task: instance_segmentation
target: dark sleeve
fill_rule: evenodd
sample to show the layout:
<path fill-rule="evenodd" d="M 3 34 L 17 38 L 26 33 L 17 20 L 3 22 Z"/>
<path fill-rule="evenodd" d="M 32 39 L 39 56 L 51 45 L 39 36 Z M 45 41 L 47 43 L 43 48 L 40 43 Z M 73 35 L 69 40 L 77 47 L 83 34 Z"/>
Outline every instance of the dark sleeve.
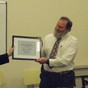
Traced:
<path fill-rule="evenodd" d="M 7 54 L 2 54 L 4 55 L 0 55 L 0 65 L 4 64 L 9 62 L 9 59 Z"/>

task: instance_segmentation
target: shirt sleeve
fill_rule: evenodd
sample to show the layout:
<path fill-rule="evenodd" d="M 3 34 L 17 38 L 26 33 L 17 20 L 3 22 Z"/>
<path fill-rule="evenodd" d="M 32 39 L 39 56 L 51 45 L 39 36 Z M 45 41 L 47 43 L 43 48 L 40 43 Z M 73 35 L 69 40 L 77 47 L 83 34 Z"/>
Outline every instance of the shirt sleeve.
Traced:
<path fill-rule="evenodd" d="M 73 40 L 75 41 L 72 41 L 65 53 L 60 57 L 56 56 L 56 59 L 49 59 L 49 62 L 50 66 L 54 66 L 52 67 L 56 66 L 54 67 L 61 66 L 65 66 L 71 63 L 74 59 L 77 53 L 78 48 L 77 47 L 77 40 Z"/>
<path fill-rule="evenodd" d="M 9 62 L 9 59 L 7 54 L 2 54 L 4 55 L 0 55 L 0 65 L 4 64 Z"/>

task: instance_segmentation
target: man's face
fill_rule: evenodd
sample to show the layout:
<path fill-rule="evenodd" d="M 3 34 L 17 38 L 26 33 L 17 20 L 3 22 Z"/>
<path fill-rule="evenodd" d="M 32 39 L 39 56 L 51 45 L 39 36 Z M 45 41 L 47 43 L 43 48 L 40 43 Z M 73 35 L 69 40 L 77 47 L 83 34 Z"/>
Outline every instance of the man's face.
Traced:
<path fill-rule="evenodd" d="M 59 20 L 57 23 L 56 27 L 55 28 L 54 36 L 58 38 L 60 38 L 66 34 L 67 34 L 68 30 L 66 28 L 67 21 L 65 20 Z"/>

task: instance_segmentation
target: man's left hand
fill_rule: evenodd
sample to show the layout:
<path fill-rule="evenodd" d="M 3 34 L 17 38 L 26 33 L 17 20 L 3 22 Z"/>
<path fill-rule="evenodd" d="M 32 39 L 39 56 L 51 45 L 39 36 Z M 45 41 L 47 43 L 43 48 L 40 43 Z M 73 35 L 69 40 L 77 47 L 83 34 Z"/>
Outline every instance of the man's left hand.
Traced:
<path fill-rule="evenodd" d="M 47 63 L 46 62 L 48 59 L 44 57 L 42 57 L 36 60 L 36 62 L 39 62 L 41 64 Z"/>

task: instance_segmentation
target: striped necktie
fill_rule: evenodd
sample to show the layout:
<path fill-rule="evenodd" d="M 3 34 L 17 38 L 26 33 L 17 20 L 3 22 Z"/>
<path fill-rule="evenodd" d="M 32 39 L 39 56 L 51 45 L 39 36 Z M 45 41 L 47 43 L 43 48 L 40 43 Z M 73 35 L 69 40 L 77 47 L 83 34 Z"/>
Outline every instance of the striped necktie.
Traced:
<path fill-rule="evenodd" d="M 58 39 L 57 39 L 55 43 L 51 52 L 49 58 L 55 59 L 55 58 L 57 54 L 58 49 L 60 42 L 61 38 L 60 38 Z"/>

